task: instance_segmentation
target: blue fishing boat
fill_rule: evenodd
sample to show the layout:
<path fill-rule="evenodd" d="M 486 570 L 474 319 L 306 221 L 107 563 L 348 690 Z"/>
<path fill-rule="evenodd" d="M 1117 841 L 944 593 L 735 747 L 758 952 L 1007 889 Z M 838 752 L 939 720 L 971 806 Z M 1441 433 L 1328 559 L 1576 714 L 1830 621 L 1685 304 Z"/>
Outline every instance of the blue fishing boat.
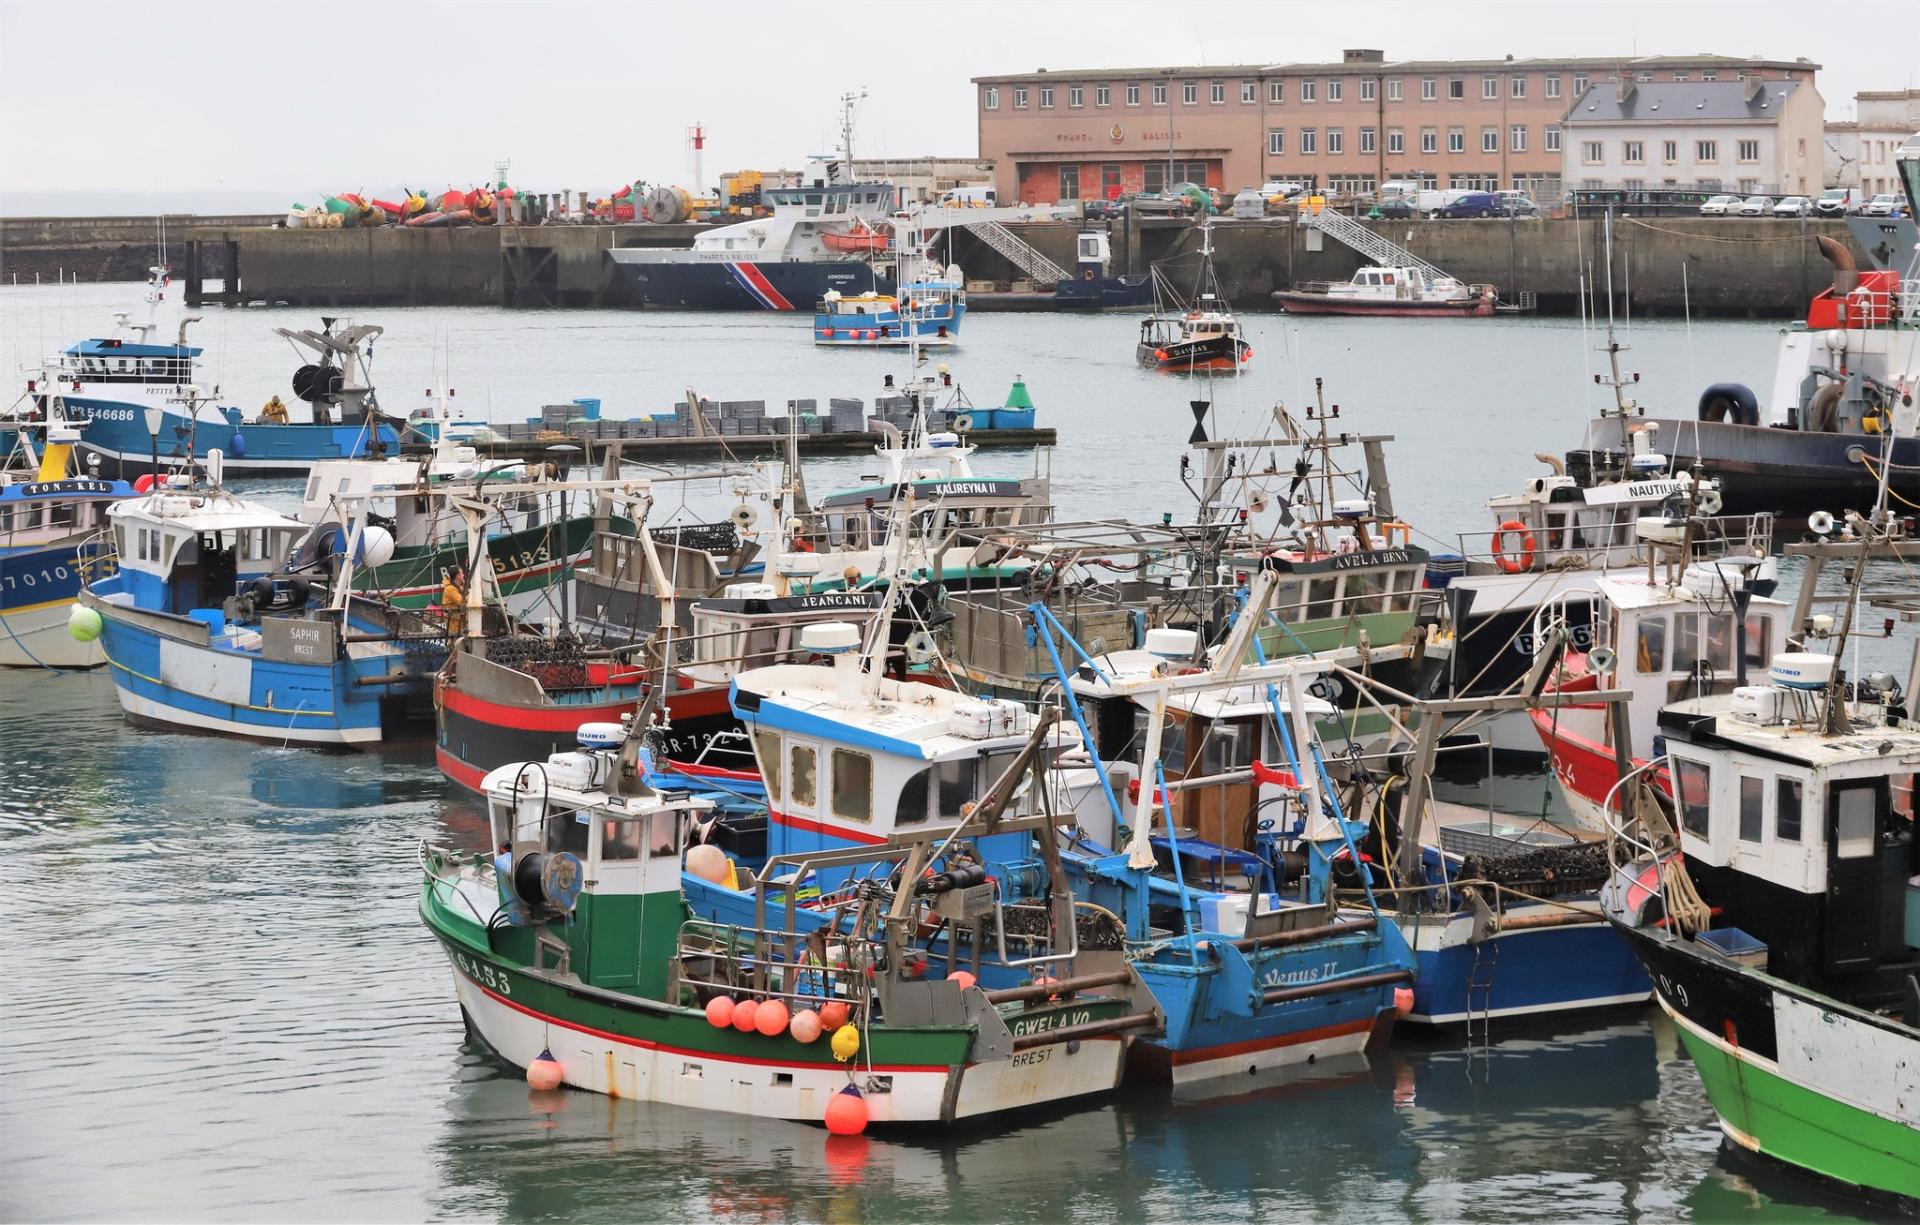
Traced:
<path fill-rule="evenodd" d="M 133 325 L 123 312 L 113 335 L 76 342 L 36 375 L 28 389 L 57 390 L 66 421 L 79 431 L 77 446 L 88 467 L 108 477 L 130 478 L 147 472 L 177 470 L 218 449 L 231 476 L 303 475 L 316 460 L 397 454 L 400 435 L 379 409 L 368 367 L 372 341 L 383 329 L 370 325 L 336 327 L 330 318 L 319 331 L 276 328 L 275 333 L 310 351 L 315 359 L 296 369 L 291 382 L 295 398 L 307 402 L 309 421 L 295 421 L 286 402 L 274 394 L 250 420 L 239 407 L 218 406 L 195 385 L 202 349 L 187 343 L 187 331 L 198 316 L 182 317 L 174 344 L 153 343 L 154 311 L 166 292 L 166 268 L 150 269 L 148 322 Z"/>
<path fill-rule="evenodd" d="M 955 268 L 949 271 L 951 279 L 919 280 L 903 285 L 896 294 L 866 293 L 844 295 L 831 289 L 816 302 L 813 328 L 814 344 L 821 347 L 860 348 L 904 347 L 916 339 L 924 347 L 944 347 L 956 344 L 966 311 L 965 293 Z"/>
<path fill-rule="evenodd" d="M 378 565 L 392 550 L 391 536 L 369 523 L 309 525 L 234 495 L 219 484 L 222 457 L 215 451 L 203 474 L 172 474 L 143 496 L 115 503 L 109 510 L 110 549 L 70 615 L 69 631 L 78 642 L 98 642 L 125 712 L 137 721 L 286 743 L 355 746 L 379 741 L 397 723 L 412 716 L 431 720 L 431 680 L 446 656 L 446 626 L 351 592 L 354 564 Z"/>

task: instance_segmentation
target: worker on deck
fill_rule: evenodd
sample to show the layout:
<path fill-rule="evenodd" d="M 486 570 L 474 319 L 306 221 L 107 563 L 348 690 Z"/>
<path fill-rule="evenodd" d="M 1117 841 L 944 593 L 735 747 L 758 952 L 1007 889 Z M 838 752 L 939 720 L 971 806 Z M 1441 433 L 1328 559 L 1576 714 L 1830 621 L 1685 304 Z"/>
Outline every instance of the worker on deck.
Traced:
<path fill-rule="evenodd" d="M 262 408 L 259 419 L 261 423 L 283 425 L 288 423 L 288 413 L 286 405 L 276 393 Z"/>
<path fill-rule="evenodd" d="M 463 569 L 456 567 L 446 573 L 441 594 L 441 605 L 450 622 L 464 607 L 465 576 Z"/>

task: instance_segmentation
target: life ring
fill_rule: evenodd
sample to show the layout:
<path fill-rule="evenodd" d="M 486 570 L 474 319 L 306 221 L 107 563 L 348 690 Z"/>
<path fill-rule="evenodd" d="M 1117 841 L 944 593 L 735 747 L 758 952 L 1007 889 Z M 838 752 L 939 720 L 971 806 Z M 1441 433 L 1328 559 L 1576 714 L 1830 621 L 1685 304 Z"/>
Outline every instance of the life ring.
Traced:
<path fill-rule="evenodd" d="M 1536 556 L 1536 539 L 1526 525 L 1516 520 L 1507 520 L 1501 524 L 1492 541 L 1495 559 L 1503 571 L 1509 574 L 1518 574 L 1531 570 Z M 1520 548 L 1518 557 L 1510 555 L 1505 548 L 1505 541 L 1508 533 L 1518 533 Z"/>

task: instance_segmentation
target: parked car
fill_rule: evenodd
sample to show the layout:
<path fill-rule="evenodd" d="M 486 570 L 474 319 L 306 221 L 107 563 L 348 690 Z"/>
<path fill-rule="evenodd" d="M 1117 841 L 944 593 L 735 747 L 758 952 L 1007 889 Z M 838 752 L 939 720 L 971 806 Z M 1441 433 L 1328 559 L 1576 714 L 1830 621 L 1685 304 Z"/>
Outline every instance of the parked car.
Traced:
<path fill-rule="evenodd" d="M 1862 215 L 1876 217 L 1897 217 L 1904 214 L 1902 197 L 1895 193 L 1884 193 L 1874 195 L 1861 211 Z"/>
<path fill-rule="evenodd" d="M 1123 216 L 1127 210 L 1127 205 L 1123 200 L 1091 199 L 1083 202 L 1083 218 L 1087 220 L 1115 220 Z"/>
<path fill-rule="evenodd" d="M 1482 192 L 1468 192 L 1439 209 L 1439 216 L 1450 219 L 1469 218 L 1490 218 L 1501 212 L 1502 208 L 1499 198 L 1492 193 Z"/>
<path fill-rule="evenodd" d="M 1277 197 L 1284 202 L 1307 191 L 1307 184 L 1295 181 L 1272 180 L 1265 183 L 1259 189 L 1263 197 L 1270 199 Z"/>
<path fill-rule="evenodd" d="M 1501 213 L 1508 216 L 1536 218 L 1541 215 L 1538 206 L 1525 193 L 1517 191 L 1506 191 L 1496 193 Z"/>
<path fill-rule="evenodd" d="M 1774 203 L 1771 197 L 1763 196 L 1750 196 L 1740 203 L 1737 209 L 1737 215 L 1744 217 L 1763 217 L 1771 215 Z"/>
<path fill-rule="evenodd" d="M 1381 219 L 1411 219 L 1420 215 L 1413 201 L 1405 198 L 1383 199 L 1374 210 Z"/>
<path fill-rule="evenodd" d="M 1864 202 L 1863 194 L 1858 188 L 1826 188 L 1814 203 L 1814 214 L 1824 217 L 1841 217 L 1859 212 Z"/>
<path fill-rule="evenodd" d="M 1699 215 L 1704 216 L 1727 216 L 1740 206 L 1740 198 L 1730 195 L 1713 195 L 1699 206 Z"/>
<path fill-rule="evenodd" d="M 1812 201 L 1803 196 L 1788 196 L 1776 203 L 1772 211 L 1774 216 L 1784 218 L 1804 218 L 1812 215 Z"/>

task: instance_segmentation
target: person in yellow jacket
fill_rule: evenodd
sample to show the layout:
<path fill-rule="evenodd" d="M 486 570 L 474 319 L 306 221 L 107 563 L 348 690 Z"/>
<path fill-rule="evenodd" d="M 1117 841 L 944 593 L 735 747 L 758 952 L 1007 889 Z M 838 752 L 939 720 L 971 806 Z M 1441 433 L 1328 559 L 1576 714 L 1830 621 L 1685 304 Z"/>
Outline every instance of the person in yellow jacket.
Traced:
<path fill-rule="evenodd" d="M 288 420 L 288 414 L 287 407 L 278 395 L 274 395 L 262 408 L 259 419 L 263 423 L 285 425 Z"/>
<path fill-rule="evenodd" d="M 457 567 L 446 573 L 441 594 L 441 606 L 450 619 L 464 608 L 465 577 L 463 569 Z"/>

